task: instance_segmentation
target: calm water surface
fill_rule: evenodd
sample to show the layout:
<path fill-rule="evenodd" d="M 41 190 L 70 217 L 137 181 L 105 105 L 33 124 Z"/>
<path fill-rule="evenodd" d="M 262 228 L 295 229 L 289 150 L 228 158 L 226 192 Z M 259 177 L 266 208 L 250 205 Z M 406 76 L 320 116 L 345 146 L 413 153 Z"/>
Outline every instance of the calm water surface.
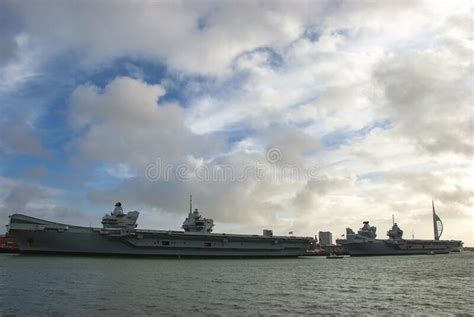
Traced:
<path fill-rule="evenodd" d="M 127 315 L 286 315 L 361 315 L 405 315 L 474 315 L 473 284 L 474 252 L 451 255 L 355 258 L 345 258 L 341 260 L 328 260 L 323 257 L 265 260 L 178 260 L 114 258 L 24 256 L 0 254 L 0 315 L 39 316 L 63 315 L 102 316 Z"/>

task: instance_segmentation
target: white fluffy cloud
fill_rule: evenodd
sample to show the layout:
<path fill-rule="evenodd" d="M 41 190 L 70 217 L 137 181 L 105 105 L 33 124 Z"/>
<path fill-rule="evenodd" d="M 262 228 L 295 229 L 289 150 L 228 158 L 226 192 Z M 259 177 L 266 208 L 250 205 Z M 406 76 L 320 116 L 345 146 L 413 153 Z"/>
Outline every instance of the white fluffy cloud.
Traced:
<path fill-rule="evenodd" d="M 121 77 L 113 80 L 103 89 L 90 85 L 84 85 L 77 88 L 71 96 L 70 120 L 79 135 L 71 146 L 72 151 L 78 150 L 83 157 L 97 162 L 122 163 L 129 164 L 135 168 L 142 168 L 160 158 L 167 161 L 179 162 L 188 154 L 200 155 L 211 152 L 215 144 L 211 143 L 207 138 L 195 136 L 184 126 L 183 117 L 183 109 L 175 104 L 159 104 L 159 98 L 165 94 L 165 89 L 159 84 L 151 85 L 136 79 Z"/>

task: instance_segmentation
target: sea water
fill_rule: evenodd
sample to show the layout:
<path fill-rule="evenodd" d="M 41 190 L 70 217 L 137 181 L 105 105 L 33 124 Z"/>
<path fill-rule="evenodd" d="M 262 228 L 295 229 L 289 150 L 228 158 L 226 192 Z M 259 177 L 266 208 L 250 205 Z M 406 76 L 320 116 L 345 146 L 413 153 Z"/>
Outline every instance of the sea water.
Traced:
<path fill-rule="evenodd" d="M 0 255 L 0 315 L 37 316 L 83 316 L 176 315 L 191 316 L 208 315 L 219 316 L 274 315 L 427 315 L 474 315 L 473 297 L 474 253 L 465 252 L 460 254 L 438 255 L 400 256 L 329 259 L 322 257 L 312 257 L 289 259 L 158 259 L 100 257 Z"/>

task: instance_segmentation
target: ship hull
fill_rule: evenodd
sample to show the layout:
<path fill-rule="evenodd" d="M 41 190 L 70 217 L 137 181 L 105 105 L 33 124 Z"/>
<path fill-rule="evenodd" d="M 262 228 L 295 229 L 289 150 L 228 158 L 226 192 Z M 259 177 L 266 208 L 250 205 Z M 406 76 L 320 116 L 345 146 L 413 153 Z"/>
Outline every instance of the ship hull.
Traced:
<path fill-rule="evenodd" d="M 9 233 L 17 242 L 20 252 L 24 254 L 56 254 L 118 256 L 193 257 L 245 258 L 274 257 L 297 257 L 304 254 L 312 245 L 312 238 L 286 237 L 270 237 L 254 235 L 241 235 L 188 233 L 177 231 L 139 230 L 128 231 L 112 230 L 74 226 L 50 222 L 22 215 L 14 215 L 10 217 Z"/>
<path fill-rule="evenodd" d="M 355 257 L 360 256 L 382 256 L 405 255 L 441 254 L 446 254 L 451 252 L 458 251 L 462 248 L 461 241 L 444 240 L 403 240 L 394 242 L 389 240 L 377 240 L 375 239 L 367 242 L 360 242 L 346 243 L 343 241 L 339 241 L 350 255 Z"/>

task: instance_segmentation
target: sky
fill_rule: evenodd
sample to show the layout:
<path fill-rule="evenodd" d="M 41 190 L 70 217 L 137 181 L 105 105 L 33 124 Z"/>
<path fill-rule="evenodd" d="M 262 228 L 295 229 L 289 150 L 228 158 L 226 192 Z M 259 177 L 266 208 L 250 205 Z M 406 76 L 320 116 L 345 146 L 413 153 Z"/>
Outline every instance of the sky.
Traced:
<path fill-rule="evenodd" d="M 335 239 L 343 234 L 347 226 L 357 230 L 366 219 L 378 228 L 378 238 L 385 238 L 394 216 L 406 238 L 433 238 L 432 199 L 444 226 L 443 239 L 462 239 L 466 246 L 474 246 L 473 117 L 473 1 L 97 1 L 22 1 L 0 0 L 0 225 L 4 228 L 10 214 L 17 213 L 78 225 L 100 225 L 101 218 L 120 200 L 126 211 L 140 210 L 139 227 L 151 229 L 179 229 L 189 209 L 189 195 L 193 194 L 193 205 L 206 217 L 215 219 L 215 232 L 260 233 L 262 229 L 273 229 L 275 234 L 316 235 L 318 231 L 332 231 Z"/>

